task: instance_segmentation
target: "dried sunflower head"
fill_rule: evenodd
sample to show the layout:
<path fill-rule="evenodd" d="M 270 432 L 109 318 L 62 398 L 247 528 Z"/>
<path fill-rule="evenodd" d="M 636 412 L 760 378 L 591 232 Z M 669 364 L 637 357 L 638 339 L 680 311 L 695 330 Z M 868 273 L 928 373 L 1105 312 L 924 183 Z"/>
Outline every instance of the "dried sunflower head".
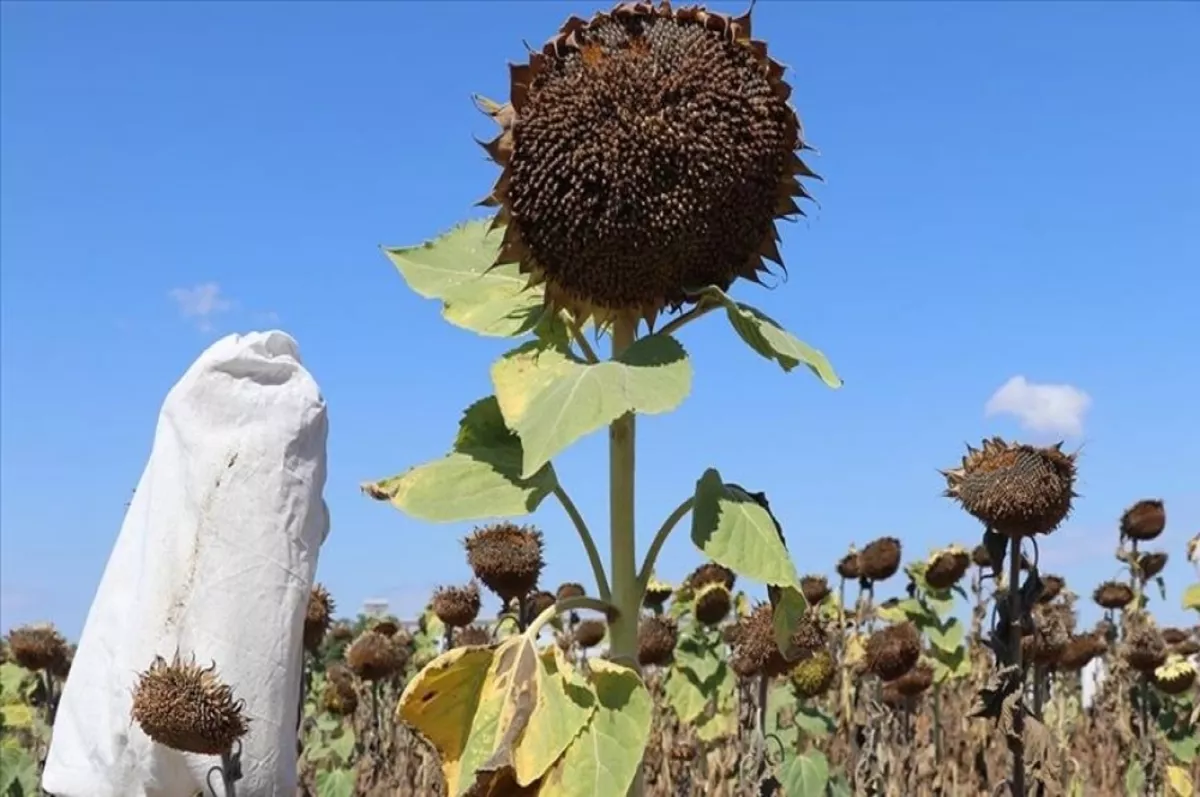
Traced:
<path fill-rule="evenodd" d="M 1148 580 L 1153 578 L 1161 573 L 1165 567 L 1169 559 L 1167 552 L 1148 552 L 1140 555 L 1138 559 L 1138 570 L 1141 578 Z"/>
<path fill-rule="evenodd" d="M 879 582 L 892 577 L 897 571 L 900 565 L 901 557 L 901 544 L 899 540 L 893 537 L 881 537 L 868 544 L 858 555 L 860 577 L 869 580 Z"/>
<path fill-rule="evenodd" d="M 1072 635 L 1060 653 L 1055 665 L 1057 669 L 1068 671 L 1080 671 L 1093 659 L 1104 654 L 1107 650 L 1107 644 L 1103 638 L 1094 634 L 1085 634 L 1083 635 Z"/>
<path fill-rule="evenodd" d="M 643 601 L 646 606 L 656 609 L 660 609 L 673 593 L 674 589 L 671 584 L 661 581 L 656 578 L 652 577 L 647 585 Z"/>
<path fill-rule="evenodd" d="M 809 606 L 816 606 L 822 603 L 830 593 L 830 589 L 826 577 L 821 575 L 808 575 L 801 578 L 801 590 Z"/>
<path fill-rule="evenodd" d="M 814 652 L 800 660 L 793 668 L 791 674 L 791 680 L 793 688 L 798 696 L 805 699 L 811 699 L 819 697 L 827 692 L 833 681 L 836 671 L 834 661 L 828 650 L 822 649 Z"/>
<path fill-rule="evenodd" d="M 1123 656 L 1133 669 L 1143 673 L 1151 674 L 1167 661 L 1168 653 L 1166 646 L 1157 630 L 1151 627 L 1142 627 L 1131 632 L 1123 647 Z"/>
<path fill-rule="evenodd" d="M 638 663 L 643 666 L 664 666 L 672 660 L 678 634 L 676 624 L 673 619 L 663 616 L 647 616 L 642 619 L 638 631 Z"/>
<path fill-rule="evenodd" d="M 981 568 L 990 567 L 991 563 L 991 557 L 985 545 L 979 544 L 972 551 L 971 557 L 974 564 Z"/>
<path fill-rule="evenodd" d="M 697 620 L 704 625 L 711 626 L 717 625 L 727 617 L 732 607 L 732 596 L 728 588 L 722 583 L 708 583 L 697 590 L 694 603 L 694 613 Z"/>
<path fill-rule="evenodd" d="M 574 640 L 581 648 L 586 649 L 599 645 L 604 639 L 606 632 L 606 623 L 601 620 L 589 618 L 580 621 L 573 631 Z"/>
<path fill-rule="evenodd" d="M 1061 576 L 1050 574 L 1041 576 L 1043 589 L 1041 594 L 1038 598 L 1039 603 L 1048 603 L 1052 601 L 1061 594 L 1066 582 Z"/>
<path fill-rule="evenodd" d="M 326 711 L 335 716 L 349 716 L 354 714 L 357 708 L 358 702 L 357 692 L 352 687 L 348 688 L 339 684 L 329 682 L 325 687 L 322 694 L 322 706 Z"/>
<path fill-rule="evenodd" d="M 1127 584 L 1114 581 L 1108 581 L 1098 586 L 1093 593 L 1093 600 L 1103 608 L 1113 610 L 1125 608 L 1134 598 L 1133 589 Z"/>
<path fill-rule="evenodd" d="M 65 639 L 50 623 L 25 625 L 14 629 L 8 634 L 8 644 L 9 654 L 18 665 L 28 670 L 35 672 L 46 670 L 52 673 L 63 670 L 67 665 L 70 655 L 69 646 Z"/>
<path fill-rule="evenodd" d="M 911 621 L 888 626 L 872 634 L 868 639 L 866 645 L 866 664 L 869 671 L 885 682 L 896 680 L 909 671 L 918 662 L 920 655 L 920 634 Z"/>
<path fill-rule="evenodd" d="M 489 646 L 492 642 L 492 636 L 490 630 L 483 626 L 477 625 L 472 625 L 465 627 L 456 629 L 453 636 L 453 646 L 457 647 L 472 646 Z"/>
<path fill-rule="evenodd" d="M 1181 656 L 1172 655 L 1163 665 L 1155 669 L 1152 675 L 1153 681 L 1158 689 L 1168 694 L 1175 695 L 1182 694 L 1190 689 L 1196 681 L 1197 671 L 1194 664 Z"/>
<path fill-rule="evenodd" d="M 387 637 L 374 631 L 365 631 L 350 645 L 345 654 L 347 664 L 354 674 L 365 681 L 377 681 L 384 680 L 395 674 L 403 668 L 407 660 L 406 651 Z"/>
<path fill-rule="evenodd" d="M 531 594 L 526 601 L 526 615 L 525 622 L 530 623 L 541 614 L 556 604 L 556 598 L 554 594 L 546 591 L 539 591 Z"/>
<path fill-rule="evenodd" d="M 1165 530 L 1166 516 L 1163 501 L 1155 499 L 1148 499 L 1139 501 L 1124 511 L 1120 520 L 1120 531 L 1122 536 L 1131 539 L 1141 541 L 1149 541 L 1158 537 Z"/>
<path fill-rule="evenodd" d="M 556 600 L 565 600 L 573 598 L 582 597 L 586 596 L 586 591 L 583 585 L 576 582 L 565 582 L 557 587 L 556 596 Z"/>
<path fill-rule="evenodd" d="M 970 554 L 963 548 L 955 544 L 934 553 L 928 561 L 925 573 L 925 579 L 929 586 L 935 589 L 949 589 L 961 579 L 970 565 Z"/>
<path fill-rule="evenodd" d="M 177 654 L 169 664 L 163 657 L 156 657 L 148 670 L 140 674 L 133 696 L 131 716 L 152 740 L 167 747 L 184 752 L 205 755 L 219 755 L 230 751 L 234 742 L 247 732 L 243 701 L 234 699 L 231 688 L 217 677 L 215 664 L 207 668 L 198 667 L 194 661 L 185 662 Z"/>
<path fill-rule="evenodd" d="M 481 608 L 481 599 L 478 586 L 472 581 L 465 587 L 440 587 L 435 591 L 431 601 L 431 606 L 436 616 L 447 626 L 453 628 L 460 628 L 468 626 L 474 622 Z"/>
<path fill-rule="evenodd" d="M 1075 493 L 1073 489 L 1076 475 L 1075 456 L 1062 453 L 1060 444 L 1043 448 L 1020 444 L 1010 444 L 996 437 L 985 441 L 980 449 L 969 447 L 960 467 L 942 472 L 947 482 L 946 496 L 958 501 L 967 512 L 995 531 L 1010 537 L 1021 537 L 1052 533 L 1069 514 Z"/>
<path fill-rule="evenodd" d="M 800 212 L 795 198 L 808 196 L 799 179 L 816 176 L 797 155 L 804 146 L 800 121 L 788 101 L 792 89 L 782 80 L 784 68 L 768 57 L 765 44 L 751 39 L 749 14 L 735 19 L 697 7 L 674 10 L 669 4 L 629 3 L 585 21 L 573 16 L 528 64 L 511 66 L 510 101 L 503 105 L 481 100 L 480 107 L 500 125 L 500 135 L 483 146 L 503 172 L 484 204 L 500 207 L 494 223 L 506 228 L 497 263 L 517 263 L 533 284 L 545 283 L 546 304 L 567 309 L 577 320 L 593 317 L 602 324 L 616 315 L 632 315 L 651 322 L 662 309 L 682 306 L 695 298 L 692 291 L 712 284 L 726 290 L 738 277 L 757 281 L 766 259 L 780 264 L 775 219 Z"/>
<path fill-rule="evenodd" d="M 914 666 L 894 681 L 897 690 L 906 697 L 914 697 L 928 690 L 933 683 L 934 675 L 932 667 L 927 662 L 919 662 Z"/>
<path fill-rule="evenodd" d="M 694 592 L 709 584 L 722 584 L 731 592 L 736 584 L 736 575 L 731 569 L 714 562 L 706 562 L 698 567 L 687 576 L 684 582 L 685 586 Z"/>
<path fill-rule="evenodd" d="M 469 565 L 478 579 L 506 603 L 519 599 L 534 590 L 543 567 L 543 534 L 538 530 L 509 523 L 501 523 L 477 529 L 464 541 Z"/>
<path fill-rule="evenodd" d="M 841 578 L 848 580 L 856 580 L 860 578 L 861 572 L 858 553 L 852 551 L 840 559 L 836 567 L 836 571 Z"/>
<path fill-rule="evenodd" d="M 310 653 L 316 653 L 324 640 L 331 623 L 335 609 L 335 603 L 330 594 L 323 585 L 317 584 L 311 589 L 307 607 L 303 633 L 303 639 L 304 649 Z"/>

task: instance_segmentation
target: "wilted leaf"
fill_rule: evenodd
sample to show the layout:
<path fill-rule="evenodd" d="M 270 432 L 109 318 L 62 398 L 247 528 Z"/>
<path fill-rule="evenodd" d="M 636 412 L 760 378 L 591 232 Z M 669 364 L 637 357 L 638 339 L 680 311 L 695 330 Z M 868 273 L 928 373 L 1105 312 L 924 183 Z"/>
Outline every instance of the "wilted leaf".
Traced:
<path fill-rule="evenodd" d="M 638 340 L 614 360 L 593 364 L 580 360 L 568 349 L 531 342 L 506 354 L 492 366 L 491 373 L 499 406 L 508 427 L 519 435 L 523 448 L 522 477 L 529 477 L 577 440 L 610 424 L 627 413 L 653 414 L 667 412 L 679 406 L 691 390 L 692 366 L 682 346 L 671 336 L 654 335 Z"/>
<path fill-rule="evenodd" d="M 556 474 L 548 463 L 528 479 L 521 476 L 523 451 L 520 439 L 505 426 L 496 397 L 488 397 L 473 404 L 464 413 L 452 452 L 444 458 L 415 467 L 400 475 L 363 485 L 364 493 L 377 500 L 386 500 L 410 516 L 433 522 L 455 522 L 495 517 L 513 517 L 532 513 L 557 485 Z"/>
<path fill-rule="evenodd" d="M 520 273 L 516 263 L 493 267 L 503 236 L 503 228 L 488 232 L 490 219 L 465 223 L 432 240 L 417 246 L 384 248 L 384 253 L 399 271 L 410 288 L 423 297 L 442 300 L 444 317 L 452 324 L 488 336 L 511 337 L 530 331 L 543 316 L 544 293 L 540 287 L 526 289 L 530 278 Z"/>
<path fill-rule="evenodd" d="M 518 784 L 525 786 L 543 776 L 568 748 L 596 711 L 596 697 L 587 680 L 567 660 L 558 645 L 551 645 L 541 651 L 536 686 L 536 705 L 515 749 L 515 771 Z"/>
<path fill-rule="evenodd" d="M 590 662 L 590 681 L 597 703 L 595 711 L 584 728 L 546 775 L 538 792 L 541 797 L 606 797 L 625 794 L 633 780 L 650 734 L 652 711 L 652 700 L 643 682 L 633 671 L 603 659 L 595 659 Z"/>
<path fill-rule="evenodd" d="M 831 388 L 840 388 L 843 383 L 823 353 L 799 340 L 785 330 L 780 324 L 752 306 L 734 301 L 722 291 L 715 287 L 709 287 L 700 292 L 707 300 L 716 302 L 724 307 L 729 321 L 738 335 L 757 353 L 764 358 L 776 361 L 786 373 L 802 364 Z"/>

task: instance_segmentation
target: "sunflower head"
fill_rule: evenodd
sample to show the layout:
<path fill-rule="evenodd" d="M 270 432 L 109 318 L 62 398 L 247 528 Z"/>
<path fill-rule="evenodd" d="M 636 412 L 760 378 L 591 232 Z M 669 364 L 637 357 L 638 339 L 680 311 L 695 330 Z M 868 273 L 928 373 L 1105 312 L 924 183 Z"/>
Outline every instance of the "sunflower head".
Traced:
<path fill-rule="evenodd" d="M 547 304 L 602 324 L 612 317 L 631 314 L 652 323 L 659 311 L 693 302 L 696 290 L 712 285 L 726 289 L 738 278 L 758 281 L 765 259 L 780 263 L 775 219 L 801 213 L 796 199 L 809 197 L 800 180 L 816 176 L 798 156 L 805 147 L 800 121 L 788 101 L 792 90 L 783 79 L 784 68 L 768 56 L 765 43 L 751 39 L 750 14 L 736 18 L 695 7 L 676 9 L 664 3 L 625 2 L 586 21 L 573 16 L 529 62 L 510 66 L 510 100 L 503 105 L 481 100 L 478 104 L 500 126 L 500 134 L 483 147 L 503 171 L 484 204 L 500 208 L 494 224 L 506 228 L 497 263 L 517 263 L 532 285 L 544 283 Z"/>

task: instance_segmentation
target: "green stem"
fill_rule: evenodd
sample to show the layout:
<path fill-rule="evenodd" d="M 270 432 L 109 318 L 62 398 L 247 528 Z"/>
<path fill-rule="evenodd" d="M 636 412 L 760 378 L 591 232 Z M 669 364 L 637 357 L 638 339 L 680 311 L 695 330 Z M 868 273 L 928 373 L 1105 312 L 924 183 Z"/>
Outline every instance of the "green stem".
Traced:
<path fill-rule="evenodd" d="M 664 522 L 653 539 L 642 566 L 638 582 L 639 604 L 644 594 L 652 575 L 659 554 L 663 546 L 675 527 L 692 508 L 694 503 L 694 497 L 689 497 L 678 506 Z"/>
<path fill-rule="evenodd" d="M 588 527 L 577 507 L 563 488 L 559 485 L 555 487 L 553 493 L 561 504 L 574 525 L 589 558 L 600 599 L 610 603 L 612 599 L 608 580 L 603 561 Z"/>
<path fill-rule="evenodd" d="M 610 490 L 610 570 L 613 598 L 618 615 L 609 623 L 610 655 L 614 661 L 640 671 L 637 660 L 637 643 L 641 598 L 636 559 L 635 510 L 635 414 L 627 413 L 612 423 L 609 428 Z M 612 326 L 612 357 L 619 357 L 635 341 L 637 321 L 632 315 L 617 317 Z M 629 797 L 641 797 L 644 791 L 644 772 L 641 765 L 628 792 Z"/>
<path fill-rule="evenodd" d="M 693 308 L 669 322 L 660 330 L 656 334 L 667 336 L 673 334 L 687 324 L 705 315 L 720 306 L 719 303 L 705 300 L 701 300 Z"/>

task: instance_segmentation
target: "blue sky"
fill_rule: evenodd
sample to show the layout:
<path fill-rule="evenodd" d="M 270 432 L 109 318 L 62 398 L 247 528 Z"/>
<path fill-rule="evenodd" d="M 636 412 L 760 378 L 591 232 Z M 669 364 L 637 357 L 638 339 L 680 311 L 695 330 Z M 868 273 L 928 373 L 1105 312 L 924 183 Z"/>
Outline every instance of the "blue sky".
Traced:
<path fill-rule="evenodd" d="M 49 618 L 76 636 L 151 445 L 156 415 L 167 390 L 206 346 L 226 333 L 279 326 L 295 336 L 330 405 L 328 501 L 334 522 L 318 571 L 347 611 L 376 595 L 411 613 L 435 584 L 465 581 L 461 526 L 426 526 L 359 495 L 359 484 L 442 454 L 462 408 L 490 391 L 486 367 L 506 346 L 445 325 L 436 305 L 410 293 L 376 246 L 415 243 L 471 215 L 497 174 L 472 139 L 493 134 L 470 100 L 473 91 L 504 100 L 508 62 L 551 35 L 562 18 L 599 9 L 585 3 L 178 3 L 6 3 L 0 6 L 0 206 L 0 355 L 0 570 L 2 625 Z M 678 412 L 641 422 L 638 518 L 643 542 L 707 466 L 771 497 L 802 571 L 828 571 L 850 543 L 896 534 L 913 557 L 950 541 L 976 542 L 978 526 L 943 498 L 937 468 L 955 464 L 966 442 L 997 433 L 1082 447 L 1080 498 L 1073 519 L 1042 547 L 1046 565 L 1087 595 L 1098 580 L 1115 576 L 1116 517 L 1142 496 L 1167 500 L 1170 593 L 1164 619 L 1185 622 L 1178 595 L 1192 575 L 1183 547 L 1200 528 L 1200 444 L 1195 313 L 1200 242 L 1199 108 L 1188 96 L 1200 62 L 1194 43 L 1200 6 L 1180 3 L 767 3 L 756 6 L 755 30 L 786 65 L 824 183 L 808 220 L 783 227 L 790 280 L 769 291 L 749 285 L 739 293 L 828 354 L 847 382 L 835 393 L 800 371 L 788 375 L 745 349 L 716 316 L 684 332 L 697 371 L 692 395 Z M 601 536 L 606 522 L 604 435 L 587 438 L 558 462 L 562 479 Z M 549 501 L 533 519 L 548 535 L 547 586 L 590 575 L 562 511 Z M 677 580 L 700 561 L 684 530 L 665 548 L 659 574 Z"/>

